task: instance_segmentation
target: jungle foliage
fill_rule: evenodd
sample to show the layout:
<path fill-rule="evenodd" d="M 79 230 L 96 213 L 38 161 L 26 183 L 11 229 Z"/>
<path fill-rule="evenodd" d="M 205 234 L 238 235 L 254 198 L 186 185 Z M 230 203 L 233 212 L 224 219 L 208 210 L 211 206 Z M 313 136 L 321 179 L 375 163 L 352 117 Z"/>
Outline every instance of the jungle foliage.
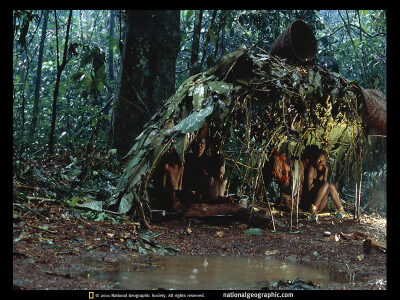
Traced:
<path fill-rule="evenodd" d="M 318 66 L 314 67 L 290 66 L 259 48 L 256 54 L 249 54 L 250 49 L 241 49 L 223 56 L 213 68 L 190 77 L 184 81 L 177 91 L 150 120 L 127 155 L 129 160 L 124 173 L 116 189 L 120 201 L 118 210 L 123 213 L 128 212 L 134 199 L 144 202 L 148 200 L 147 187 L 160 157 L 172 143 L 182 160 L 197 131 L 208 121 L 208 126 L 210 147 L 221 151 L 229 162 L 230 167 L 228 187 L 236 193 L 249 195 L 251 199 L 260 201 L 265 195 L 262 171 L 265 163 L 275 151 L 286 154 L 292 159 L 299 159 L 306 146 L 315 145 L 326 150 L 330 156 L 333 174 L 338 175 L 335 179 L 347 182 L 351 179 L 358 181 L 362 171 L 362 149 L 369 148 L 363 132 L 363 105 L 361 87 Z M 232 188 L 229 183 L 236 181 Z"/>
<path fill-rule="evenodd" d="M 180 153 L 186 148 L 189 141 L 182 137 L 203 125 L 205 117 L 213 115 L 213 130 L 224 152 L 229 154 L 232 160 L 227 162 L 232 174 L 230 191 L 254 194 L 258 181 L 257 174 L 250 172 L 264 162 L 255 158 L 258 152 L 284 147 L 294 156 L 298 156 L 305 143 L 316 142 L 330 151 L 334 180 L 343 186 L 353 188 L 353 178 L 347 179 L 354 169 L 364 172 L 363 191 L 366 208 L 382 211 L 385 207 L 370 199 L 375 187 L 385 191 L 386 173 L 386 139 L 373 137 L 359 140 L 360 107 L 355 102 L 358 86 L 386 91 L 386 11 L 366 10 L 327 11 L 305 10 L 181 10 L 180 15 L 181 42 L 176 64 L 175 96 L 161 102 L 160 111 L 152 119 L 160 133 L 145 132 L 129 155 L 136 151 L 136 160 L 142 159 L 141 155 L 152 155 L 151 162 L 171 139 L 165 140 L 165 133 L 172 128 L 181 135 L 173 137 L 180 143 Z M 110 126 L 113 95 L 118 84 L 118 75 L 125 34 L 126 11 L 85 10 L 63 11 L 16 10 L 12 12 L 13 30 L 13 175 L 15 182 L 26 181 L 38 186 L 40 195 L 55 198 L 69 205 L 83 205 L 94 200 L 102 203 L 118 190 L 127 187 L 118 180 L 135 177 L 123 175 L 123 167 L 110 146 Z M 318 55 L 330 55 L 339 62 L 340 75 L 328 73 L 317 67 L 308 71 L 298 67 L 289 68 L 268 55 L 271 44 L 287 25 L 295 19 L 303 19 L 313 30 L 318 41 Z M 220 73 L 215 73 L 220 58 L 237 50 L 242 44 L 242 49 L 251 48 L 248 59 L 258 67 L 258 73 L 252 73 L 246 78 L 229 78 L 229 68 Z M 295 101 L 281 113 L 265 118 L 266 111 L 246 99 L 250 92 L 262 99 L 268 94 L 277 101 L 265 105 L 281 107 L 289 97 Z M 54 118 L 54 154 L 47 154 L 50 142 L 52 118 Z M 170 115 L 183 112 L 169 127 L 161 128 Z M 264 130 L 267 135 L 255 143 L 253 138 L 256 131 Z M 139 170 L 148 176 L 152 168 L 150 164 Z M 161 148 L 150 152 L 146 147 L 155 143 Z M 125 169 L 133 172 L 129 165 L 136 165 L 131 156 Z M 56 103 L 54 100 L 57 76 L 59 80 Z M 246 113 L 250 104 L 254 115 L 250 118 Z M 305 126 L 295 126 L 300 121 L 313 122 Z M 291 144 L 289 137 L 303 142 L 299 144 Z M 323 103 L 312 103 L 315 94 Z M 176 110 L 177 104 L 192 103 Z M 364 149 L 361 162 L 356 156 Z M 245 57 L 242 53 L 232 61 Z M 161 113 L 162 108 L 167 109 L 169 114 Z M 313 107 L 312 113 L 303 106 Z M 249 121 L 254 123 L 249 133 Z M 237 112 L 228 115 L 227 109 Z M 197 71 L 190 77 L 192 69 Z M 309 114 L 305 120 L 300 117 Z M 243 152 L 244 141 L 247 149 Z"/>

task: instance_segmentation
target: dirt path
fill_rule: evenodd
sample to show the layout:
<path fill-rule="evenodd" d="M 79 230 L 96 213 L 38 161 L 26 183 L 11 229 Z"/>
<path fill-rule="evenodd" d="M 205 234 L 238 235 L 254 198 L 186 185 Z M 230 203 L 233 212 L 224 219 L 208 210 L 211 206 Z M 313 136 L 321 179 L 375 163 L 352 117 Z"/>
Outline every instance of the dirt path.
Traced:
<path fill-rule="evenodd" d="M 260 235 L 247 235 L 248 226 L 240 223 L 222 224 L 206 224 L 195 219 L 172 220 L 154 225 L 150 233 L 152 237 L 148 245 L 170 245 L 169 251 L 176 255 L 195 255 L 214 256 L 229 255 L 252 256 L 272 256 L 278 259 L 305 264 L 317 264 L 322 268 L 344 272 L 353 278 L 346 284 L 329 284 L 318 287 L 324 289 L 386 289 L 386 252 L 373 248 L 370 254 L 365 254 L 363 248 L 363 240 L 344 239 L 339 233 L 349 234 L 360 232 L 380 242 L 386 243 L 386 219 L 379 216 L 362 216 L 361 223 L 356 222 L 352 219 L 339 219 L 333 216 L 320 218 L 318 223 L 304 219 L 299 220 L 298 231 L 290 232 L 287 226 L 290 220 L 287 216 L 276 217 L 278 225 L 275 232 L 265 228 Z M 90 221 L 74 216 L 70 209 L 54 205 L 43 205 L 40 215 L 28 213 L 22 219 L 14 219 L 13 230 L 13 289 L 28 289 L 73 290 L 94 289 L 101 290 L 119 289 L 115 282 L 104 280 L 93 280 L 88 275 L 90 270 L 113 267 L 112 262 L 126 260 L 139 254 L 136 242 L 145 234 L 150 234 L 140 228 L 136 222 L 114 223 Z M 100 268 L 98 264 L 89 265 L 89 258 L 104 263 Z M 326 230 L 331 233 L 331 240 L 323 236 Z M 79 258 L 87 258 L 78 263 Z"/>

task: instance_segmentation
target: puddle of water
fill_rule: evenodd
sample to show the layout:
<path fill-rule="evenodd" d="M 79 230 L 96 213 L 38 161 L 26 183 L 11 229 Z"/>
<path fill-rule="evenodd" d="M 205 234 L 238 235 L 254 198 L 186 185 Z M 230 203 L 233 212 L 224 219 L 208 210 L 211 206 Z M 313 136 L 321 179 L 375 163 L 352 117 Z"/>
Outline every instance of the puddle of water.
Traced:
<path fill-rule="evenodd" d="M 142 290 L 148 290 L 161 288 L 183 290 L 228 290 L 232 289 L 239 290 L 244 289 L 249 290 L 254 289 L 258 290 L 270 283 L 280 280 L 284 281 L 299 278 L 304 281 L 311 281 L 316 285 L 346 281 L 346 273 L 336 274 L 329 271 L 290 262 L 284 262 L 270 258 L 225 256 L 221 257 L 189 256 L 152 256 L 150 264 L 146 262 L 118 263 L 118 266 L 112 266 L 112 271 L 100 272 L 89 272 L 92 278 L 112 280 L 119 283 L 119 287 L 123 289 Z"/>

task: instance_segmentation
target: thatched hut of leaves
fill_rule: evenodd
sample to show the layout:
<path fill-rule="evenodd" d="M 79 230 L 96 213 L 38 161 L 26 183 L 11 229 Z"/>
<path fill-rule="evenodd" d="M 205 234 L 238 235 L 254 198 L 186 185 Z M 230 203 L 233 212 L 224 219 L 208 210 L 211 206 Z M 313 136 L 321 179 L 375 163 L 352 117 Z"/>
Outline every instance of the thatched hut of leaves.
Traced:
<path fill-rule="evenodd" d="M 227 163 L 228 193 L 248 194 L 250 201 L 265 201 L 267 195 L 263 179 L 262 169 L 275 150 L 293 159 L 298 158 L 306 146 L 315 144 L 328 152 L 330 169 L 337 179 L 351 175 L 356 180 L 361 174 L 361 162 L 366 152 L 361 151 L 365 145 L 365 103 L 361 87 L 355 82 L 350 82 L 336 73 L 328 71 L 316 64 L 303 65 L 288 65 L 284 60 L 274 56 L 257 47 L 240 49 L 221 58 L 214 67 L 206 71 L 187 78 L 144 127 L 143 132 L 137 137 L 134 145 L 127 155 L 129 160 L 113 196 L 108 200 L 108 206 L 115 205 L 120 213 L 127 213 L 131 208 L 149 204 L 148 189 L 151 185 L 153 173 L 162 155 L 172 143 L 179 154 L 183 158 L 198 131 L 208 122 L 208 135 L 211 142 L 211 151 L 223 153 Z"/>

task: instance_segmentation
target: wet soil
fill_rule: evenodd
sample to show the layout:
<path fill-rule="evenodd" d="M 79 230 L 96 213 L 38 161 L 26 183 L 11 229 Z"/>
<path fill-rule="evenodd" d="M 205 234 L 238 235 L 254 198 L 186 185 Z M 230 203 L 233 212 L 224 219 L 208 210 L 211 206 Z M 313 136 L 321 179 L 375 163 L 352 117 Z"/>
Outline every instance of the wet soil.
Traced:
<path fill-rule="evenodd" d="M 328 290 L 336 289 L 369 290 L 387 289 L 387 254 L 381 250 L 373 248 L 370 254 L 364 253 L 362 240 L 350 240 L 341 238 L 337 240 L 324 238 L 324 232 L 328 231 L 333 235 L 343 233 L 348 234 L 360 232 L 380 242 L 387 242 L 387 230 L 386 219 L 376 215 L 362 215 L 360 222 L 350 218 L 339 219 L 334 216 L 321 217 L 317 222 L 299 218 L 299 228 L 289 231 L 290 218 L 288 214 L 275 215 L 276 231 L 264 227 L 260 235 L 249 235 L 244 233 L 251 228 L 245 224 L 237 222 L 223 223 L 207 223 L 198 219 L 181 219 L 152 224 L 152 241 L 156 244 L 171 245 L 171 255 L 210 256 L 233 256 L 262 257 L 269 256 L 280 260 L 315 266 L 323 269 L 346 273 L 350 280 L 344 283 L 330 283 L 321 285 L 317 288 Z M 70 209 L 58 204 L 33 204 L 36 211 L 40 211 L 40 216 L 30 211 L 13 222 L 13 289 L 86 290 L 116 290 L 120 288 L 117 282 L 104 278 L 90 278 L 90 271 L 108 271 L 115 266 L 115 262 L 131 261 L 141 256 L 131 244 L 147 231 L 137 223 L 130 222 L 114 223 L 82 219 Z M 153 266 L 149 258 L 146 266 Z"/>

